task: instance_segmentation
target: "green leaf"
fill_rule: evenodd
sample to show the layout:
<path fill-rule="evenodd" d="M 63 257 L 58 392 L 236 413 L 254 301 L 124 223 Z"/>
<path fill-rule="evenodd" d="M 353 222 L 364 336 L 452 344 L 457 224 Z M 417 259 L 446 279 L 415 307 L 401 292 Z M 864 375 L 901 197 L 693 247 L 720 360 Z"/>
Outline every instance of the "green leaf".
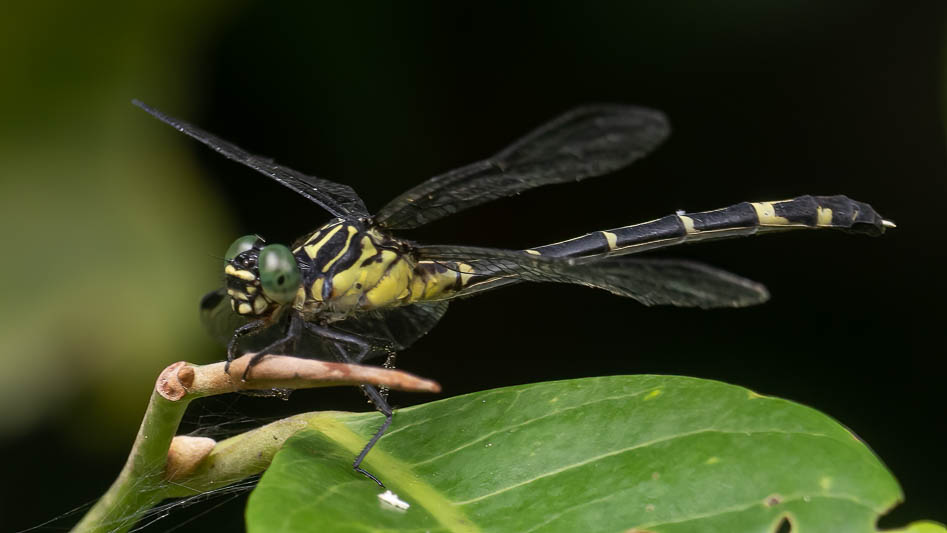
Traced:
<path fill-rule="evenodd" d="M 795 532 L 874 532 L 876 519 L 902 499 L 897 482 L 865 444 L 837 422 L 813 409 L 717 382 L 666 376 L 621 376 L 535 384 L 476 393 L 397 411 L 392 428 L 362 464 L 412 507 L 404 511 L 378 501 L 379 487 L 351 469 L 351 462 L 383 420 L 379 414 L 313 413 L 308 428 L 287 441 L 251 496 L 246 515 L 250 532 L 326 531 L 503 532 L 770 532 L 787 518 Z M 917 523 L 909 531 L 945 531 L 941 526 Z"/>

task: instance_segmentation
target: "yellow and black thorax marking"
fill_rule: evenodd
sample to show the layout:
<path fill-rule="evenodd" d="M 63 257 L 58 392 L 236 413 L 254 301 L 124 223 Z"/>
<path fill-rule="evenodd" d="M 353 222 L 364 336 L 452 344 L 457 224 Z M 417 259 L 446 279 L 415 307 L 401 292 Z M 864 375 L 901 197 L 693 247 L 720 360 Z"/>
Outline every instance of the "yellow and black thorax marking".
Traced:
<path fill-rule="evenodd" d="M 297 298 L 294 307 L 311 316 L 319 315 L 329 319 L 345 317 L 359 311 L 401 306 L 421 301 L 442 299 L 461 289 L 471 277 L 471 266 L 457 262 L 437 263 L 430 261 L 419 261 L 415 258 L 410 243 L 395 238 L 376 228 L 359 221 L 336 219 L 305 236 L 293 250 L 303 274 L 303 299 Z"/>

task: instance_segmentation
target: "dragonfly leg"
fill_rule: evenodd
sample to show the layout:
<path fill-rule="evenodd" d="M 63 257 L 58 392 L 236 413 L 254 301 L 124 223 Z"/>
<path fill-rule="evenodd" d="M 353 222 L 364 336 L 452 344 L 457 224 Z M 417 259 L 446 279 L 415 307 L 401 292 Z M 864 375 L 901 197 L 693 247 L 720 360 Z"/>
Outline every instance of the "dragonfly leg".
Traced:
<path fill-rule="evenodd" d="M 265 326 L 265 321 L 261 320 L 254 320 L 243 325 L 236 329 L 227 345 L 227 361 L 225 364 L 225 372 L 227 372 L 231 363 L 236 357 L 236 346 L 239 339 L 247 335 L 253 334 L 261 329 Z"/>
<path fill-rule="evenodd" d="M 316 324 L 305 322 L 305 327 L 314 333 L 328 339 L 336 341 L 333 345 L 336 358 L 342 363 L 353 363 L 357 362 L 374 347 L 372 343 L 360 336 L 343 332 Z M 378 411 L 385 415 L 385 421 L 357 456 L 353 463 L 353 469 L 374 481 L 380 486 L 384 488 L 384 484 L 374 475 L 361 467 L 361 463 L 392 423 L 393 412 L 384 395 L 374 385 L 362 385 L 361 389 Z M 354 354 L 344 347 L 343 343 L 355 348 Z"/>
<path fill-rule="evenodd" d="M 336 356 L 340 362 L 349 363 L 358 363 L 373 349 L 381 348 L 390 352 L 393 347 L 388 343 L 383 345 L 381 340 L 357 334 L 344 332 L 330 327 L 311 322 L 304 322 L 303 326 L 316 335 L 323 338 L 350 345 L 356 348 L 357 354 L 353 356 L 347 351 L 338 346 Z"/>
<path fill-rule="evenodd" d="M 391 370 L 396 368 L 396 352 L 390 352 L 382 366 L 383 368 Z M 385 386 L 378 387 L 379 392 L 383 398 L 387 400 L 389 391 L 389 387 Z"/>
<path fill-rule="evenodd" d="M 289 343 L 294 343 L 300 334 L 302 325 L 305 322 L 299 318 L 295 313 L 291 313 L 285 335 L 258 351 L 249 361 L 243 373 L 241 380 L 245 382 L 248 377 L 249 371 L 261 361 L 267 355 L 272 353 L 278 349 L 285 348 Z"/>
<path fill-rule="evenodd" d="M 362 390 L 377 409 L 386 417 L 384 422 L 365 446 L 353 462 L 353 469 L 371 479 L 384 489 L 385 485 L 375 476 L 360 466 L 365 457 L 383 435 L 392 423 L 393 413 L 387 401 L 384 397 L 374 386 L 368 385 L 363 385 Z"/>

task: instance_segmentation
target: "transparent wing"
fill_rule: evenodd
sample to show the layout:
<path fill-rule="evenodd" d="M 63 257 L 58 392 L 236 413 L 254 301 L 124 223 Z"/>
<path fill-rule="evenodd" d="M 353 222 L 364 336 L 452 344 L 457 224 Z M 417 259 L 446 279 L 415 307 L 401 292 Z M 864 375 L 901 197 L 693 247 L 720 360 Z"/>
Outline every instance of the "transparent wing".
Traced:
<path fill-rule="evenodd" d="M 576 108 L 547 123 L 492 157 L 432 178 L 398 196 L 376 214 L 375 221 L 382 226 L 393 229 L 414 228 L 459 211 L 502 197 L 508 196 L 542 185 L 575 181 L 612 172 L 627 165 L 649 153 L 668 136 L 670 128 L 665 116 L 659 111 L 643 108 L 612 105 L 601 105 Z"/>
<path fill-rule="evenodd" d="M 461 261 L 473 267 L 474 273 L 488 283 L 490 279 L 503 278 L 525 281 L 573 283 L 603 289 L 618 295 L 632 298 L 645 305 L 669 305 L 700 308 L 741 307 L 762 303 L 769 298 L 767 290 L 760 284 L 715 268 L 689 261 L 631 258 L 621 259 L 581 260 L 530 255 L 519 251 L 471 247 L 443 246 L 421 246 L 417 249 L 420 259 L 440 261 Z M 472 281 L 471 292 L 476 292 L 476 281 Z"/>
<path fill-rule="evenodd" d="M 406 349 L 431 330 L 439 321 L 447 310 L 448 301 L 412 304 L 408 306 L 377 311 L 353 317 L 331 325 L 335 328 L 368 339 L 378 346 L 378 350 L 374 350 L 361 359 L 364 360 Z"/>
<path fill-rule="evenodd" d="M 247 319 L 239 315 L 232 310 L 229 297 L 224 289 L 222 288 L 208 293 L 201 299 L 200 306 L 201 321 L 208 333 L 224 346 L 230 341 L 235 329 L 246 323 Z"/>
<path fill-rule="evenodd" d="M 417 304 L 360 314 L 332 324 L 333 329 L 358 336 L 369 344 L 371 349 L 359 358 L 353 358 L 356 363 L 390 354 L 408 348 L 435 326 L 447 310 L 448 301 Z M 225 291 L 221 289 L 207 294 L 201 301 L 201 314 L 203 323 L 210 333 L 224 345 L 230 341 L 236 328 L 246 323 L 246 319 L 233 312 Z M 287 355 L 333 361 L 337 360 L 337 350 L 349 350 L 354 355 L 357 351 L 341 342 L 321 337 L 304 328 L 295 342 L 295 351 Z M 286 322 L 278 320 L 258 332 L 240 339 L 237 349 L 239 354 L 262 349 L 283 336 L 285 331 Z"/>
<path fill-rule="evenodd" d="M 133 104 L 144 110 L 156 118 L 206 145 L 227 158 L 245 165 L 273 179 L 319 205 L 336 217 L 368 217 L 369 213 L 363 202 L 351 187 L 341 184 L 304 174 L 290 168 L 279 165 L 269 159 L 254 155 L 231 143 L 188 123 L 165 114 L 137 100 L 133 100 Z"/>
<path fill-rule="evenodd" d="M 337 350 L 346 350 L 354 363 L 384 357 L 407 348 L 433 328 L 447 310 L 447 302 L 432 302 L 364 313 L 330 324 L 331 328 L 345 333 L 355 335 L 370 345 L 370 349 L 357 358 L 358 350 L 342 342 L 322 337 L 308 330 L 304 329 L 296 343 L 296 352 L 289 355 L 334 361 L 337 360 Z"/>

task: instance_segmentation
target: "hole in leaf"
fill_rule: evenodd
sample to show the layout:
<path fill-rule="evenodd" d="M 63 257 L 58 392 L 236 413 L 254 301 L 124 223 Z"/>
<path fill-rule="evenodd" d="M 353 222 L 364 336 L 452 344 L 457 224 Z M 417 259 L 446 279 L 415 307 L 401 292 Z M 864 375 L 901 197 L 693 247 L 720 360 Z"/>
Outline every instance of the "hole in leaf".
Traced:
<path fill-rule="evenodd" d="M 779 523 L 773 533 L 791 533 L 792 529 L 792 524 L 788 517 L 784 516 Z"/>

